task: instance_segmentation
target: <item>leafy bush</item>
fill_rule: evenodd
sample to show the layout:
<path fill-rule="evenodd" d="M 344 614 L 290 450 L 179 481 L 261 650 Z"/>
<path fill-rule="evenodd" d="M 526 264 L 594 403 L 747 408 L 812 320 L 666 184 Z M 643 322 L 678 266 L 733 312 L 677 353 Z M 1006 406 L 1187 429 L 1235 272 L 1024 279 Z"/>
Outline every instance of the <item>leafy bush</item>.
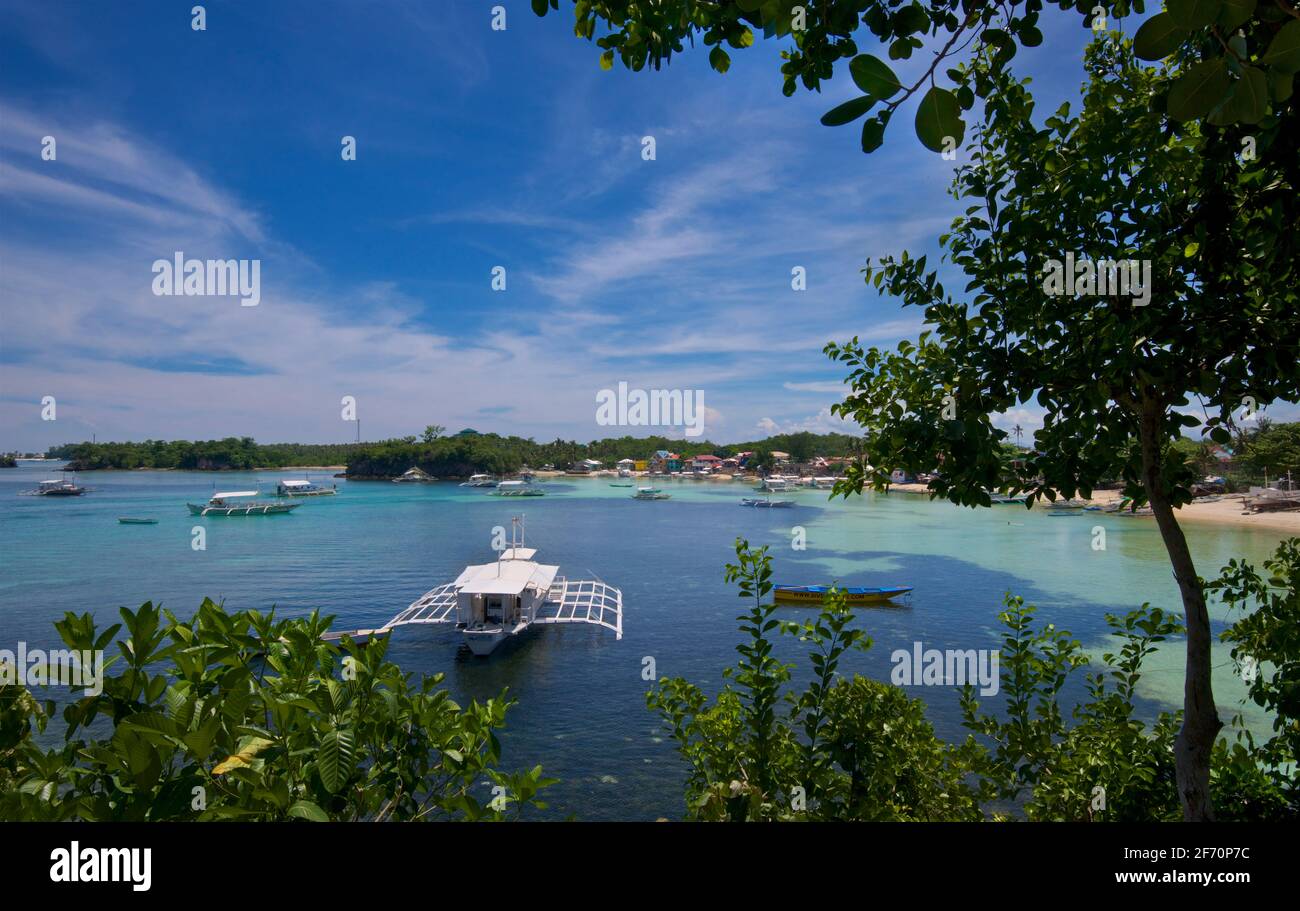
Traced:
<path fill-rule="evenodd" d="M 386 640 L 338 646 L 320 640 L 330 621 L 317 615 L 281 621 L 253 610 L 232 614 L 207 599 L 187 622 L 146 602 L 136 611 L 121 609 L 123 623 L 99 632 L 91 615 L 68 614 L 55 625 L 69 649 L 107 649 L 124 624 L 127 634 L 105 666 L 122 665 L 122 673 L 105 678 L 102 693 L 73 700 L 63 710 L 66 731 L 63 746 L 42 750 L 30 736 L 47 714 L 17 685 L 0 686 L 0 818 L 31 820 L 347 820 L 500 819 L 519 815 L 549 783 L 538 766 L 522 774 L 499 772 L 500 746 L 496 734 L 511 703 L 505 696 L 460 708 L 438 685 L 442 676 L 426 677 L 414 687 L 396 665 L 385 660 Z M 492 797 L 481 800 L 471 792 L 485 780 L 492 786 Z"/>
<path fill-rule="evenodd" d="M 1060 695 L 1074 673 L 1090 662 L 1077 639 L 1051 624 L 1035 625 L 1035 607 L 1009 594 L 999 618 L 1006 629 L 1000 651 L 1000 701 L 996 711 L 984 711 L 969 684 L 959 694 L 964 723 L 972 734 L 958 746 L 937 739 L 920 702 L 893 685 L 835 673 L 848 649 L 871 647 L 864 631 L 849 626 L 852 616 L 841 591 L 829 593 L 816 620 L 800 624 L 778 620 L 775 605 L 762 600 L 772 591 L 769 555 L 737 541 L 738 563 L 727 565 L 727 577 L 753 605 L 740 619 L 739 662 L 724 672 L 727 684 L 712 700 L 698 686 L 678 677 L 661 680 L 646 698 L 668 728 L 689 768 L 686 785 L 687 818 L 699 820 L 972 820 L 1020 816 L 1031 821 L 1173 821 L 1182 818 L 1172 753 L 1181 713 L 1161 712 L 1149 726 L 1134 714 L 1143 663 L 1161 642 L 1184 632 L 1179 617 L 1147 604 L 1125 615 L 1105 617 L 1120 647 L 1103 655 L 1101 669 L 1086 676 L 1087 698 L 1066 715 Z M 1272 576 L 1267 583 L 1248 565 L 1233 561 L 1219 580 L 1206 586 L 1234 605 L 1258 605 L 1223 634 L 1239 663 L 1252 657 L 1262 669 L 1251 685 L 1251 699 L 1275 714 L 1274 736 L 1260 747 L 1243 727 L 1234 743 L 1220 737 L 1213 750 L 1211 787 L 1220 820 L 1276 820 L 1300 817 L 1300 792 L 1295 773 L 1300 730 L 1300 540 L 1291 540 L 1266 565 Z M 808 644 L 813 680 L 802 692 L 790 691 L 791 669 L 773 656 L 773 631 L 796 635 Z"/>

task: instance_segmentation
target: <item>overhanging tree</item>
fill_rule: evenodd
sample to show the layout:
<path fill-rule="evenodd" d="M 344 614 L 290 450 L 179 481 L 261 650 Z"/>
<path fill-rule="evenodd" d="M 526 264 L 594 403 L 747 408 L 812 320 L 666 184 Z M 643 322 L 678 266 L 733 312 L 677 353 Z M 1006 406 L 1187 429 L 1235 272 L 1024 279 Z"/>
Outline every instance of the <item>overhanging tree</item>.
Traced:
<path fill-rule="evenodd" d="M 1182 727 L 1175 745 L 1177 778 L 1185 819 L 1213 819 L 1209 793 L 1210 754 L 1220 726 L 1211 683 L 1211 637 L 1205 595 L 1174 510 L 1190 500 L 1191 470 L 1172 443 L 1186 427 L 1203 426 L 1214 439 L 1228 441 L 1234 409 L 1300 396 L 1300 267 L 1294 227 L 1300 215 L 1294 165 L 1274 154 L 1241 159 L 1238 127 L 1182 126 L 1162 112 L 1171 76 L 1136 65 L 1130 43 L 1112 35 L 1093 44 L 1086 58 L 1091 80 L 1077 117 L 1065 105 L 1036 127 L 1031 94 L 1005 70 L 977 60 L 969 75 L 983 84 L 987 107 L 954 183 L 954 196 L 971 204 L 940 241 L 966 281 L 962 301 L 948 291 L 923 257 L 890 257 L 865 272 L 877 289 L 925 310 L 925 332 L 892 350 L 829 344 L 827 354 L 851 367 L 851 394 L 834 410 L 869 430 L 865 460 L 851 470 L 839 493 L 885 487 L 890 469 L 943 469 L 931 492 L 967 506 L 989 505 L 989 490 L 1029 493 L 1029 500 L 1088 494 L 1102 478 L 1121 477 L 1137 503 L 1149 501 L 1171 561 L 1186 615 L 1187 649 Z M 1107 267 L 1058 287 L 1044 277 L 1069 254 L 1082 261 L 1151 264 L 1150 302 L 1133 288 L 1116 288 L 1118 274 Z M 999 445 L 1008 435 L 993 418 L 1034 399 L 1046 412 L 1032 452 L 1008 460 Z M 1095 285 L 1104 274 L 1110 285 L 1103 293 Z M 1284 131 L 1271 142 L 1295 143 Z"/>
<path fill-rule="evenodd" d="M 601 47 L 600 65 L 608 71 L 618 59 L 628 70 L 659 69 L 697 41 L 708 49 L 711 68 L 726 74 L 732 52 L 755 46 L 756 35 L 786 43 L 782 55 L 783 94 L 792 96 L 799 87 L 818 92 L 845 61 L 860 95 L 827 112 L 821 123 L 835 127 L 862 119 L 861 142 L 864 153 L 880 147 L 893 114 L 906 106 L 912 114 L 917 137 L 934 152 L 962 142 L 966 113 L 987 95 L 961 68 L 949 68 L 970 48 L 987 52 L 988 65 L 995 73 L 1004 70 L 1020 48 L 1041 45 L 1040 15 L 1053 5 L 1086 28 L 1103 33 L 1121 18 L 1146 12 L 1144 0 L 928 0 L 631 0 L 573 0 L 574 34 Z M 1137 35 L 1137 54 L 1148 61 L 1174 57 L 1182 63 L 1170 113 L 1179 120 L 1209 120 L 1219 124 L 1259 124 L 1270 101 L 1277 106 L 1291 98 L 1294 74 L 1300 70 L 1300 13 L 1294 0 L 1166 0 L 1165 9 L 1144 22 Z M 859 52 L 858 42 L 881 45 L 891 62 L 928 54 L 928 64 L 918 79 L 904 83 L 881 57 Z M 539 17 L 559 8 L 561 0 L 530 0 Z M 1276 122 L 1259 127 L 1271 133 Z"/>

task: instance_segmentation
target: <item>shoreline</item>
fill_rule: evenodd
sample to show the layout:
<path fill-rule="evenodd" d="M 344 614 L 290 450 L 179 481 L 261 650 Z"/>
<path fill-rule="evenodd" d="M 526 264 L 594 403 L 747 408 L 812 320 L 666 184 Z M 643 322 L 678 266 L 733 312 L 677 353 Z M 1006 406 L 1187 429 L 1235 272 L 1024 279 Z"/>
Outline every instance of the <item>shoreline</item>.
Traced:
<path fill-rule="evenodd" d="M 1244 513 L 1242 507 L 1244 497 L 1240 494 L 1229 494 L 1216 501 L 1208 502 L 1195 501 L 1176 510 L 1176 517 L 1181 522 L 1280 532 L 1286 535 L 1300 536 L 1300 511 L 1264 513 Z M 1079 498 L 1090 504 L 1107 505 L 1123 498 L 1119 490 L 1094 491 L 1092 498 Z M 903 493 L 928 495 L 931 491 L 923 484 L 890 484 L 890 491 L 898 491 Z M 1135 519 L 1153 519 L 1149 516 L 1140 516 Z"/>

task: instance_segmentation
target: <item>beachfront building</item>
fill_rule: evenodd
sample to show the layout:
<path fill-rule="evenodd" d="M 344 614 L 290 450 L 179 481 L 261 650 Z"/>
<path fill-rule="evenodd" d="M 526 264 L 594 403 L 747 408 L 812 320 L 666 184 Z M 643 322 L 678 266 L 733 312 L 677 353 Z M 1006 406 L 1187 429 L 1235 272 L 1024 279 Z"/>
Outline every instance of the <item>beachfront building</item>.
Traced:
<path fill-rule="evenodd" d="M 790 461 L 790 455 L 788 452 L 772 451 L 771 454 L 777 466 L 784 466 Z"/>
<path fill-rule="evenodd" d="M 704 454 L 693 457 L 690 463 L 691 470 L 710 472 L 717 470 L 723 460 L 718 457 L 710 454 Z"/>
<path fill-rule="evenodd" d="M 625 458 L 619 460 L 616 464 L 617 469 L 621 470 L 635 470 L 636 462 L 631 459 Z"/>
<path fill-rule="evenodd" d="M 649 461 L 649 470 L 658 473 L 679 472 L 683 469 L 681 455 L 664 450 L 658 450 L 651 457 Z"/>

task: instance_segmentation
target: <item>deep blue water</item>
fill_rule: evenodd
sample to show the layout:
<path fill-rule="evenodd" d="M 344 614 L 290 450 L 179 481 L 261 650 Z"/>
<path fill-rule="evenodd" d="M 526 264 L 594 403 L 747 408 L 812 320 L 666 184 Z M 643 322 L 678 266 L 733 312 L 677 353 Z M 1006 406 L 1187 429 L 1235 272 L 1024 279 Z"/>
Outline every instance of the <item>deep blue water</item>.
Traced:
<path fill-rule="evenodd" d="M 505 688 L 520 702 L 508 713 L 503 765 L 523 768 L 539 762 L 562 783 L 547 791 L 551 815 L 603 820 L 678 817 L 682 812 L 681 765 L 645 704 L 644 657 L 653 657 L 660 676 L 684 676 L 713 690 L 736 657 L 736 615 L 744 604 L 722 578 L 738 536 L 772 547 L 778 582 L 915 585 L 916 593 L 900 606 L 858 611 L 876 646 L 845 661 L 842 669 L 888 680 L 890 652 L 919 640 L 929 649 L 997 647 L 997 613 L 1008 590 L 1039 604 L 1042 618 L 1060 624 L 1099 652 L 1106 644 L 1104 613 L 1128 610 L 1145 600 L 1177 611 L 1177 592 L 1151 521 L 1105 517 L 1054 518 L 1012 506 L 970 511 L 903 493 L 827 503 L 825 492 L 800 492 L 798 509 L 767 511 L 738 507 L 749 488 L 738 483 L 664 482 L 673 500 L 641 503 L 603 478 L 548 481 L 544 498 L 507 500 L 448 483 L 421 485 L 339 481 L 340 496 L 307 501 L 290 516 L 194 519 L 184 508 L 213 492 L 273 484 L 279 473 L 99 472 L 80 476 L 94 491 L 81 499 L 17 497 L 51 470 L 28 465 L 0 474 L 0 648 L 56 646 L 52 622 L 66 611 L 92 611 L 103 626 L 117 621 L 117 607 L 151 600 L 185 616 L 207 595 L 233 609 L 255 607 L 297 616 L 319 607 L 345 629 L 379 626 L 425 591 L 456 576 L 466 564 L 490 561 L 491 530 L 523 511 L 530 545 L 569 578 L 599 578 L 623 590 L 625 637 L 585 626 L 546 626 L 489 660 L 466 657 L 454 629 L 406 627 L 394 635 L 389 656 L 412 674 L 442 672 L 457 699 L 487 699 Z M 1260 559 L 1275 546 L 1277 535 L 1200 526 L 1187 529 L 1202 575 L 1210 576 L 1232 555 Z M 1153 658 L 1144 688 L 1149 712 L 1178 698 L 1181 676 L 1180 642 Z M 940 736 L 962 737 L 956 695 L 951 689 L 918 687 Z M 1217 694 L 1224 717 L 1235 715 L 1242 691 L 1220 649 Z M 117 516 L 156 516 L 156 526 L 119 526 Z M 1093 526 L 1106 528 L 1108 548 L 1100 554 L 1090 547 Z M 191 529 L 206 528 L 207 550 L 191 549 Z M 806 529 L 807 550 L 793 550 L 791 527 Z M 779 651 L 793 660 L 800 649 L 788 640 Z M 807 616 L 807 607 L 783 609 L 787 617 Z"/>

